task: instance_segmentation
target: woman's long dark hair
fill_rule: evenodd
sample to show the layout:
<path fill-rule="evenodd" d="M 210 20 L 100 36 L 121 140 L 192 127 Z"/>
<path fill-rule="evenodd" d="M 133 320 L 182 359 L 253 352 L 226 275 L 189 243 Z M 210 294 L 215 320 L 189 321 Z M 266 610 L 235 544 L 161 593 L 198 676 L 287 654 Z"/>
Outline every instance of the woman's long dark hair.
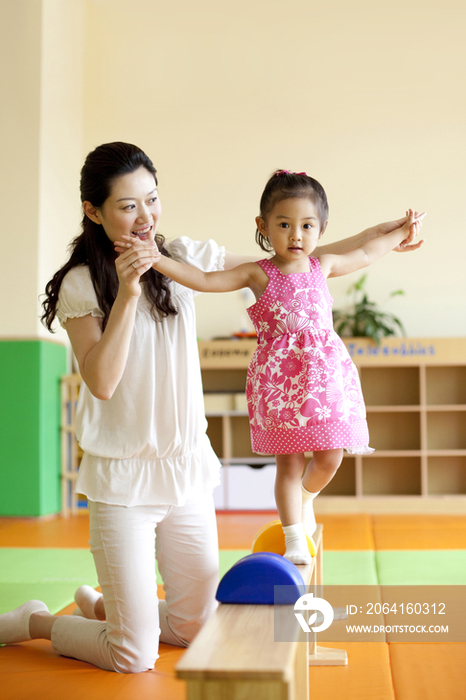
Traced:
<path fill-rule="evenodd" d="M 41 320 L 52 333 L 52 325 L 55 318 L 61 284 L 68 271 L 77 266 L 84 265 L 88 266 L 100 309 L 104 312 L 101 328 L 105 329 L 111 309 L 117 295 L 119 285 L 115 264 L 115 254 L 113 245 L 107 236 L 102 226 L 93 222 L 84 214 L 82 222 L 82 233 L 71 242 L 70 247 L 71 254 L 69 260 L 53 277 L 46 286 L 46 297 L 42 305 L 44 310 Z M 152 173 L 157 185 L 156 170 L 150 158 L 137 146 L 121 142 L 102 144 L 88 155 L 81 171 L 80 189 L 82 202 L 89 201 L 95 208 L 100 208 L 108 198 L 113 184 L 117 178 L 143 167 Z M 142 280 L 146 296 L 152 304 L 152 314 L 155 320 L 160 316 L 176 315 L 178 312 L 172 302 L 168 278 L 152 268 L 144 274 Z M 164 237 L 157 233 L 155 237 L 156 244 L 163 255 L 170 257 L 164 246 Z"/>

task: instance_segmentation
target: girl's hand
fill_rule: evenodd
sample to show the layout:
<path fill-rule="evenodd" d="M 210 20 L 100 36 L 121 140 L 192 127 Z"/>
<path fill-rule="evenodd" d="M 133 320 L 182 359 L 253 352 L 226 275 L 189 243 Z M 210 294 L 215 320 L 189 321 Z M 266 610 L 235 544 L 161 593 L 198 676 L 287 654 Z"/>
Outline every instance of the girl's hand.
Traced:
<path fill-rule="evenodd" d="M 422 220 L 426 214 L 426 212 L 421 213 L 412 210 L 408 210 L 405 217 L 399 220 L 387 222 L 380 224 L 376 227 L 376 233 L 378 236 L 390 233 L 394 230 L 403 226 L 408 219 L 411 212 L 415 220 L 406 239 L 393 250 L 398 252 L 410 252 L 416 250 L 422 246 L 424 242 L 424 239 L 414 244 L 413 243 L 414 238 L 418 235 L 420 226 L 422 224 Z"/>
<path fill-rule="evenodd" d="M 139 297 L 141 293 L 140 279 L 152 266 L 160 258 L 160 254 L 157 249 L 155 242 L 151 240 L 147 241 L 140 241 L 139 239 L 126 235 L 122 235 L 122 240 L 114 242 L 115 250 L 119 254 L 115 262 L 118 277 L 121 291 L 129 296 L 135 296 Z"/>
<path fill-rule="evenodd" d="M 409 209 L 406 213 L 406 217 L 403 221 L 404 225 L 411 216 L 414 220 L 409 229 L 409 234 L 394 250 L 398 252 L 406 252 L 415 250 L 422 246 L 424 239 L 414 244 L 413 242 L 419 233 L 420 229 L 422 225 L 422 221 L 426 214 L 426 212 L 421 213 Z"/>

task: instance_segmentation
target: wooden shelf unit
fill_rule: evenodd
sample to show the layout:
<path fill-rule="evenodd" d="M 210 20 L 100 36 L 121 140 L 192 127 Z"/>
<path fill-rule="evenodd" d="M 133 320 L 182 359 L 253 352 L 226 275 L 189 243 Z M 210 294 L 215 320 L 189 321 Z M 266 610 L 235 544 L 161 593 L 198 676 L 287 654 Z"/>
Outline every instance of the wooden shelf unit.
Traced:
<path fill-rule="evenodd" d="M 366 508 L 376 511 L 404 507 L 408 510 L 448 510 L 455 501 L 455 512 L 466 512 L 466 338 L 406 339 L 388 338 L 378 347 L 365 339 L 349 339 L 345 342 L 359 371 L 366 404 L 371 446 L 376 450 L 371 456 L 346 455 L 336 476 L 322 492 L 317 505 L 335 507 L 338 502 L 354 500 L 355 509 Z M 214 448 L 224 465 L 247 464 L 255 467 L 272 462 L 270 457 L 259 457 L 251 452 L 247 412 L 232 409 L 236 401 L 228 402 L 228 396 L 244 392 L 247 366 L 256 346 L 255 340 L 199 342 L 208 424 L 208 433 Z M 209 398 L 223 395 L 228 409 L 209 411 Z"/>
<path fill-rule="evenodd" d="M 377 450 L 370 456 L 346 456 L 334 479 L 323 491 L 316 504 L 318 512 L 329 512 L 342 507 L 350 511 L 367 510 L 375 512 L 408 511 L 466 512 L 466 338 L 443 339 L 401 339 L 389 338 L 378 347 L 363 338 L 345 341 L 360 373 L 367 409 L 371 446 Z M 243 407 L 247 365 L 256 347 L 256 340 L 199 342 L 199 350 L 206 402 L 208 433 L 215 451 L 224 465 L 230 468 L 230 479 L 234 476 L 234 465 L 248 465 L 256 469 L 271 464 L 273 458 L 254 455 L 250 446 L 248 413 Z M 62 513 L 67 514 L 85 511 L 85 504 L 73 490 L 82 454 L 75 436 L 74 417 L 81 378 L 77 374 L 62 378 Z M 214 401 L 217 409 L 209 410 L 209 399 Z"/>
<path fill-rule="evenodd" d="M 79 374 L 73 374 L 62 377 L 61 384 L 61 470 L 62 514 L 66 516 L 87 510 L 86 505 L 74 491 L 75 484 L 82 455 L 82 452 L 76 439 L 75 424 L 76 407 L 81 383 L 81 378 Z"/>

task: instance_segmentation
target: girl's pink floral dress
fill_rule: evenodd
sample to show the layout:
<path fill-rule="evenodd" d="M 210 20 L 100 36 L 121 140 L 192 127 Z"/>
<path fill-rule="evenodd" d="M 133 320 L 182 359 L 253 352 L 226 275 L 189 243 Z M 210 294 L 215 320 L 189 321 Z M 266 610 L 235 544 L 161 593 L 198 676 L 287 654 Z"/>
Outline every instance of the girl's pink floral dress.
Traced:
<path fill-rule="evenodd" d="M 258 345 L 248 369 L 246 390 L 251 430 L 252 450 L 259 454 L 290 454 L 318 450 L 345 448 L 352 453 L 370 453 L 366 414 L 358 373 L 342 341 L 333 329 L 332 316 L 332 299 L 317 258 L 309 258 L 310 272 L 283 275 L 269 259 L 257 262 L 269 277 L 268 286 L 258 301 L 249 308 L 248 312 L 258 335 Z"/>

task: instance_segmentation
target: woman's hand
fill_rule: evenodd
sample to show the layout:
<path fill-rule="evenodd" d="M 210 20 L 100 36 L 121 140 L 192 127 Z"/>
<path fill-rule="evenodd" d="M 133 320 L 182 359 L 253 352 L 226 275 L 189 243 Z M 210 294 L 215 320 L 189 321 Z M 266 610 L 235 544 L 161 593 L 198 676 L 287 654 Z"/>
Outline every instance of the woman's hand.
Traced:
<path fill-rule="evenodd" d="M 120 286 L 120 291 L 128 296 L 135 296 L 139 297 L 141 293 L 140 279 L 161 257 L 154 240 L 142 241 L 137 238 L 123 234 L 120 241 L 115 241 L 115 251 L 119 254 L 115 262 Z"/>
<path fill-rule="evenodd" d="M 119 281 L 119 290 L 111 310 L 105 330 L 102 331 L 101 320 L 90 315 L 68 320 L 65 325 L 84 380 L 92 394 L 100 400 L 109 400 L 113 395 L 120 382 L 126 366 L 133 329 L 138 299 L 141 293 L 140 277 L 148 271 L 159 254 L 153 241 L 141 241 L 129 236 L 122 236 L 123 240 L 115 243 L 115 250 L 119 254 L 115 262 Z"/>

